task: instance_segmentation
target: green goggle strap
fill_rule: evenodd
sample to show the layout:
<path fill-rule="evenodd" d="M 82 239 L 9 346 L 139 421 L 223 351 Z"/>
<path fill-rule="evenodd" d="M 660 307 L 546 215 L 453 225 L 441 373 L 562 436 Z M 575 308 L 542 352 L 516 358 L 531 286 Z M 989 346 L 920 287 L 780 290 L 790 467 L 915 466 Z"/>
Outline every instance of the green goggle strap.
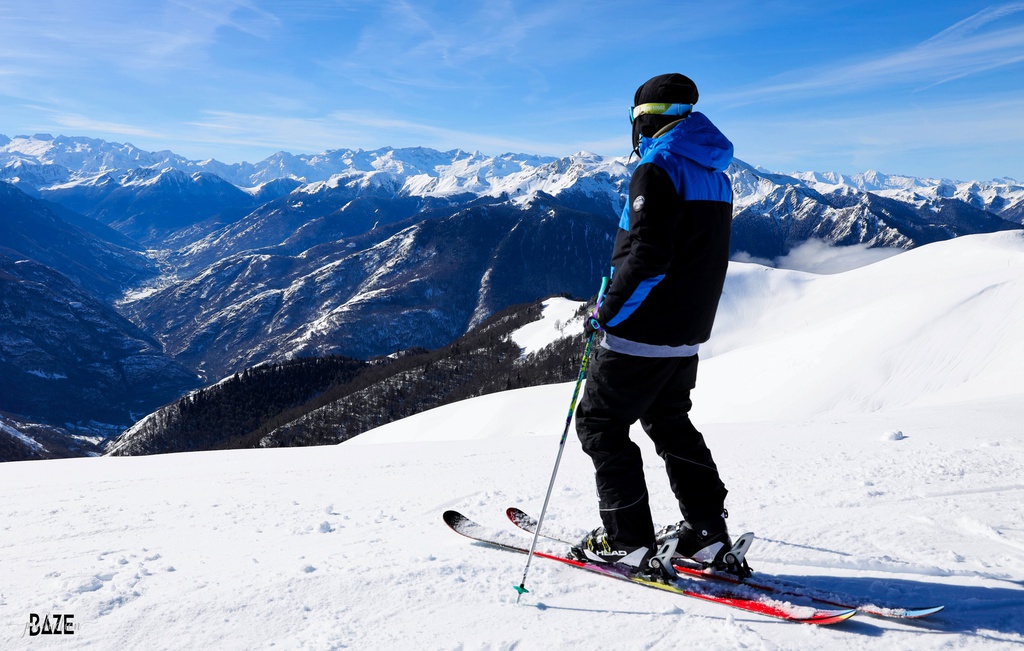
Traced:
<path fill-rule="evenodd" d="M 648 103 L 630 107 L 630 122 L 632 123 L 636 118 L 646 114 L 669 115 L 676 115 L 680 116 L 685 115 L 691 111 L 694 105 L 690 104 L 649 103 Z"/>

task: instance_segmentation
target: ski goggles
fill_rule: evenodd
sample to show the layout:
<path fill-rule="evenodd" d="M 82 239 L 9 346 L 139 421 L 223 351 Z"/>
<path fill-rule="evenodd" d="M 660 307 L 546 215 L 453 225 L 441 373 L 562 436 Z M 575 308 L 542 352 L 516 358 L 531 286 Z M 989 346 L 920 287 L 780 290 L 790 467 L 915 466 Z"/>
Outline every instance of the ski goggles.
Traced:
<path fill-rule="evenodd" d="M 631 107 L 629 111 L 630 121 L 631 124 L 639 117 L 646 114 L 680 116 L 685 115 L 691 111 L 694 105 L 690 104 L 646 103 L 645 103 Z"/>

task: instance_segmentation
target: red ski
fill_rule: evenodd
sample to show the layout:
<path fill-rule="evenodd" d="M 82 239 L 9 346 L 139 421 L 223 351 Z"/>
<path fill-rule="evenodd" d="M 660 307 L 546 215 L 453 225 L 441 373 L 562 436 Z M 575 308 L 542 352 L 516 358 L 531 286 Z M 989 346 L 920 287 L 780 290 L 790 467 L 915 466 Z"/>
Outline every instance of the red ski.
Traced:
<path fill-rule="evenodd" d="M 832 624 L 846 620 L 856 613 L 855 609 L 827 610 L 798 605 L 763 594 L 746 594 L 742 585 L 727 590 L 724 585 L 693 579 L 682 578 L 671 583 L 653 580 L 632 574 L 628 568 L 615 564 L 583 562 L 544 552 L 534 551 L 535 556 L 608 577 L 683 596 L 699 599 L 782 620 L 821 625 Z M 476 541 L 500 548 L 529 555 L 529 548 L 523 545 L 521 539 L 507 532 L 485 528 L 456 511 L 448 510 L 443 515 L 444 521 L 453 531 Z"/>
<path fill-rule="evenodd" d="M 894 606 L 879 606 L 851 596 L 831 593 L 767 576 L 762 576 L 755 578 L 741 578 L 730 573 L 696 567 L 681 558 L 676 558 L 673 566 L 678 573 L 702 579 L 712 580 L 729 584 L 746 586 L 769 594 L 808 599 L 815 602 L 847 609 L 878 617 L 896 619 L 915 619 L 928 616 L 944 610 L 944 606 L 913 608 Z M 515 507 L 509 507 L 506 512 L 507 517 L 516 526 L 532 534 L 536 531 L 536 520 L 528 514 Z M 542 533 L 541 536 L 558 543 L 570 545 L 571 543 L 547 536 Z"/>

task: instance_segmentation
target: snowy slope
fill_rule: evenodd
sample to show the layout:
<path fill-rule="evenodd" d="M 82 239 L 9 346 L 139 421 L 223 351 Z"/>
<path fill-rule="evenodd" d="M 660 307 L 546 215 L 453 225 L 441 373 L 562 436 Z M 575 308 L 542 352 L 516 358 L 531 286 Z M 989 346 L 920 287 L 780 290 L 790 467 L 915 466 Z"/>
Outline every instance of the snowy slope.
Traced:
<path fill-rule="evenodd" d="M 698 395 L 697 418 L 714 421 L 806 417 L 827 413 L 860 413 L 901 406 L 926 406 L 1023 393 L 1024 379 L 1020 364 L 1024 356 L 1024 238 L 1020 232 L 991 236 L 975 236 L 938 243 L 841 274 L 820 276 L 732 263 L 715 334 L 701 356 L 717 358 L 702 374 L 704 384 L 728 383 L 732 391 Z"/>
<path fill-rule="evenodd" d="M 543 302 L 543 310 L 541 319 L 530 323 L 512 334 L 512 340 L 521 347 L 524 356 L 538 351 L 557 340 L 570 334 L 577 333 L 583 329 L 583 317 L 576 318 L 576 313 L 584 303 L 557 297 L 548 299 Z"/>
<path fill-rule="evenodd" d="M 821 277 L 737 264 L 732 268 L 719 326 L 704 355 L 694 418 L 709 440 L 730 491 L 731 529 L 757 531 L 760 539 L 750 556 L 755 569 L 883 601 L 947 605 L 946 613 L 907 625 L 862 617 L 829 629 L 782 623 L 595 577 L 541 561 L 533 564 L 522 604 L 514 604 L 525 558 L 473 544 L 444 528 L 439 514 L 454 507 L 488 525 L 506 527 L 501 511 L 511 504 L 536 513 L 544 496 L 573 384 L 523 389 L 450 405 L 379 429 L 335 447 L 9 463 L 0 476 L 0 648 L 225 649 L 564 649 L 1019 649 L 1024 643 L 1024 377 L 1019 333 L 1024 332 L 1024 237 L 1002 233 L 931 245 L 852 272 Z M 545 527 L 555 534 L 577 535 L 598 523 L 590 463 L 570 434 Z M 31 613 L 72 613 L 79 628 L 73 639 L 20 638 Z M 654 452 L 640 432 L 657 521 L 678 518 Z"/>

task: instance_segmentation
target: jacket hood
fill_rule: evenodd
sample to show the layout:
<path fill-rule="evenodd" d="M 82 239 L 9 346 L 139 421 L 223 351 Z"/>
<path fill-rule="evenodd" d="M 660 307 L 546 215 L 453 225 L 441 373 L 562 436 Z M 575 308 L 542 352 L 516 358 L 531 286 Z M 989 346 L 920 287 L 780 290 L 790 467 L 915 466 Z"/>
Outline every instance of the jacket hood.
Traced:
<path fill-rule="evenodd" d="M 660 149 L 666 149 L 675 154 L 683 156 L 706 168 L 717 171 L 725 171 L 733 160 L 734 146 L 705 115 L 699 112 L 692 112 L 689 116 L 675 123 L 666 133 L 652 138 L 642 137 L 639 144 L 639 152 L 643 160 Z"/>

